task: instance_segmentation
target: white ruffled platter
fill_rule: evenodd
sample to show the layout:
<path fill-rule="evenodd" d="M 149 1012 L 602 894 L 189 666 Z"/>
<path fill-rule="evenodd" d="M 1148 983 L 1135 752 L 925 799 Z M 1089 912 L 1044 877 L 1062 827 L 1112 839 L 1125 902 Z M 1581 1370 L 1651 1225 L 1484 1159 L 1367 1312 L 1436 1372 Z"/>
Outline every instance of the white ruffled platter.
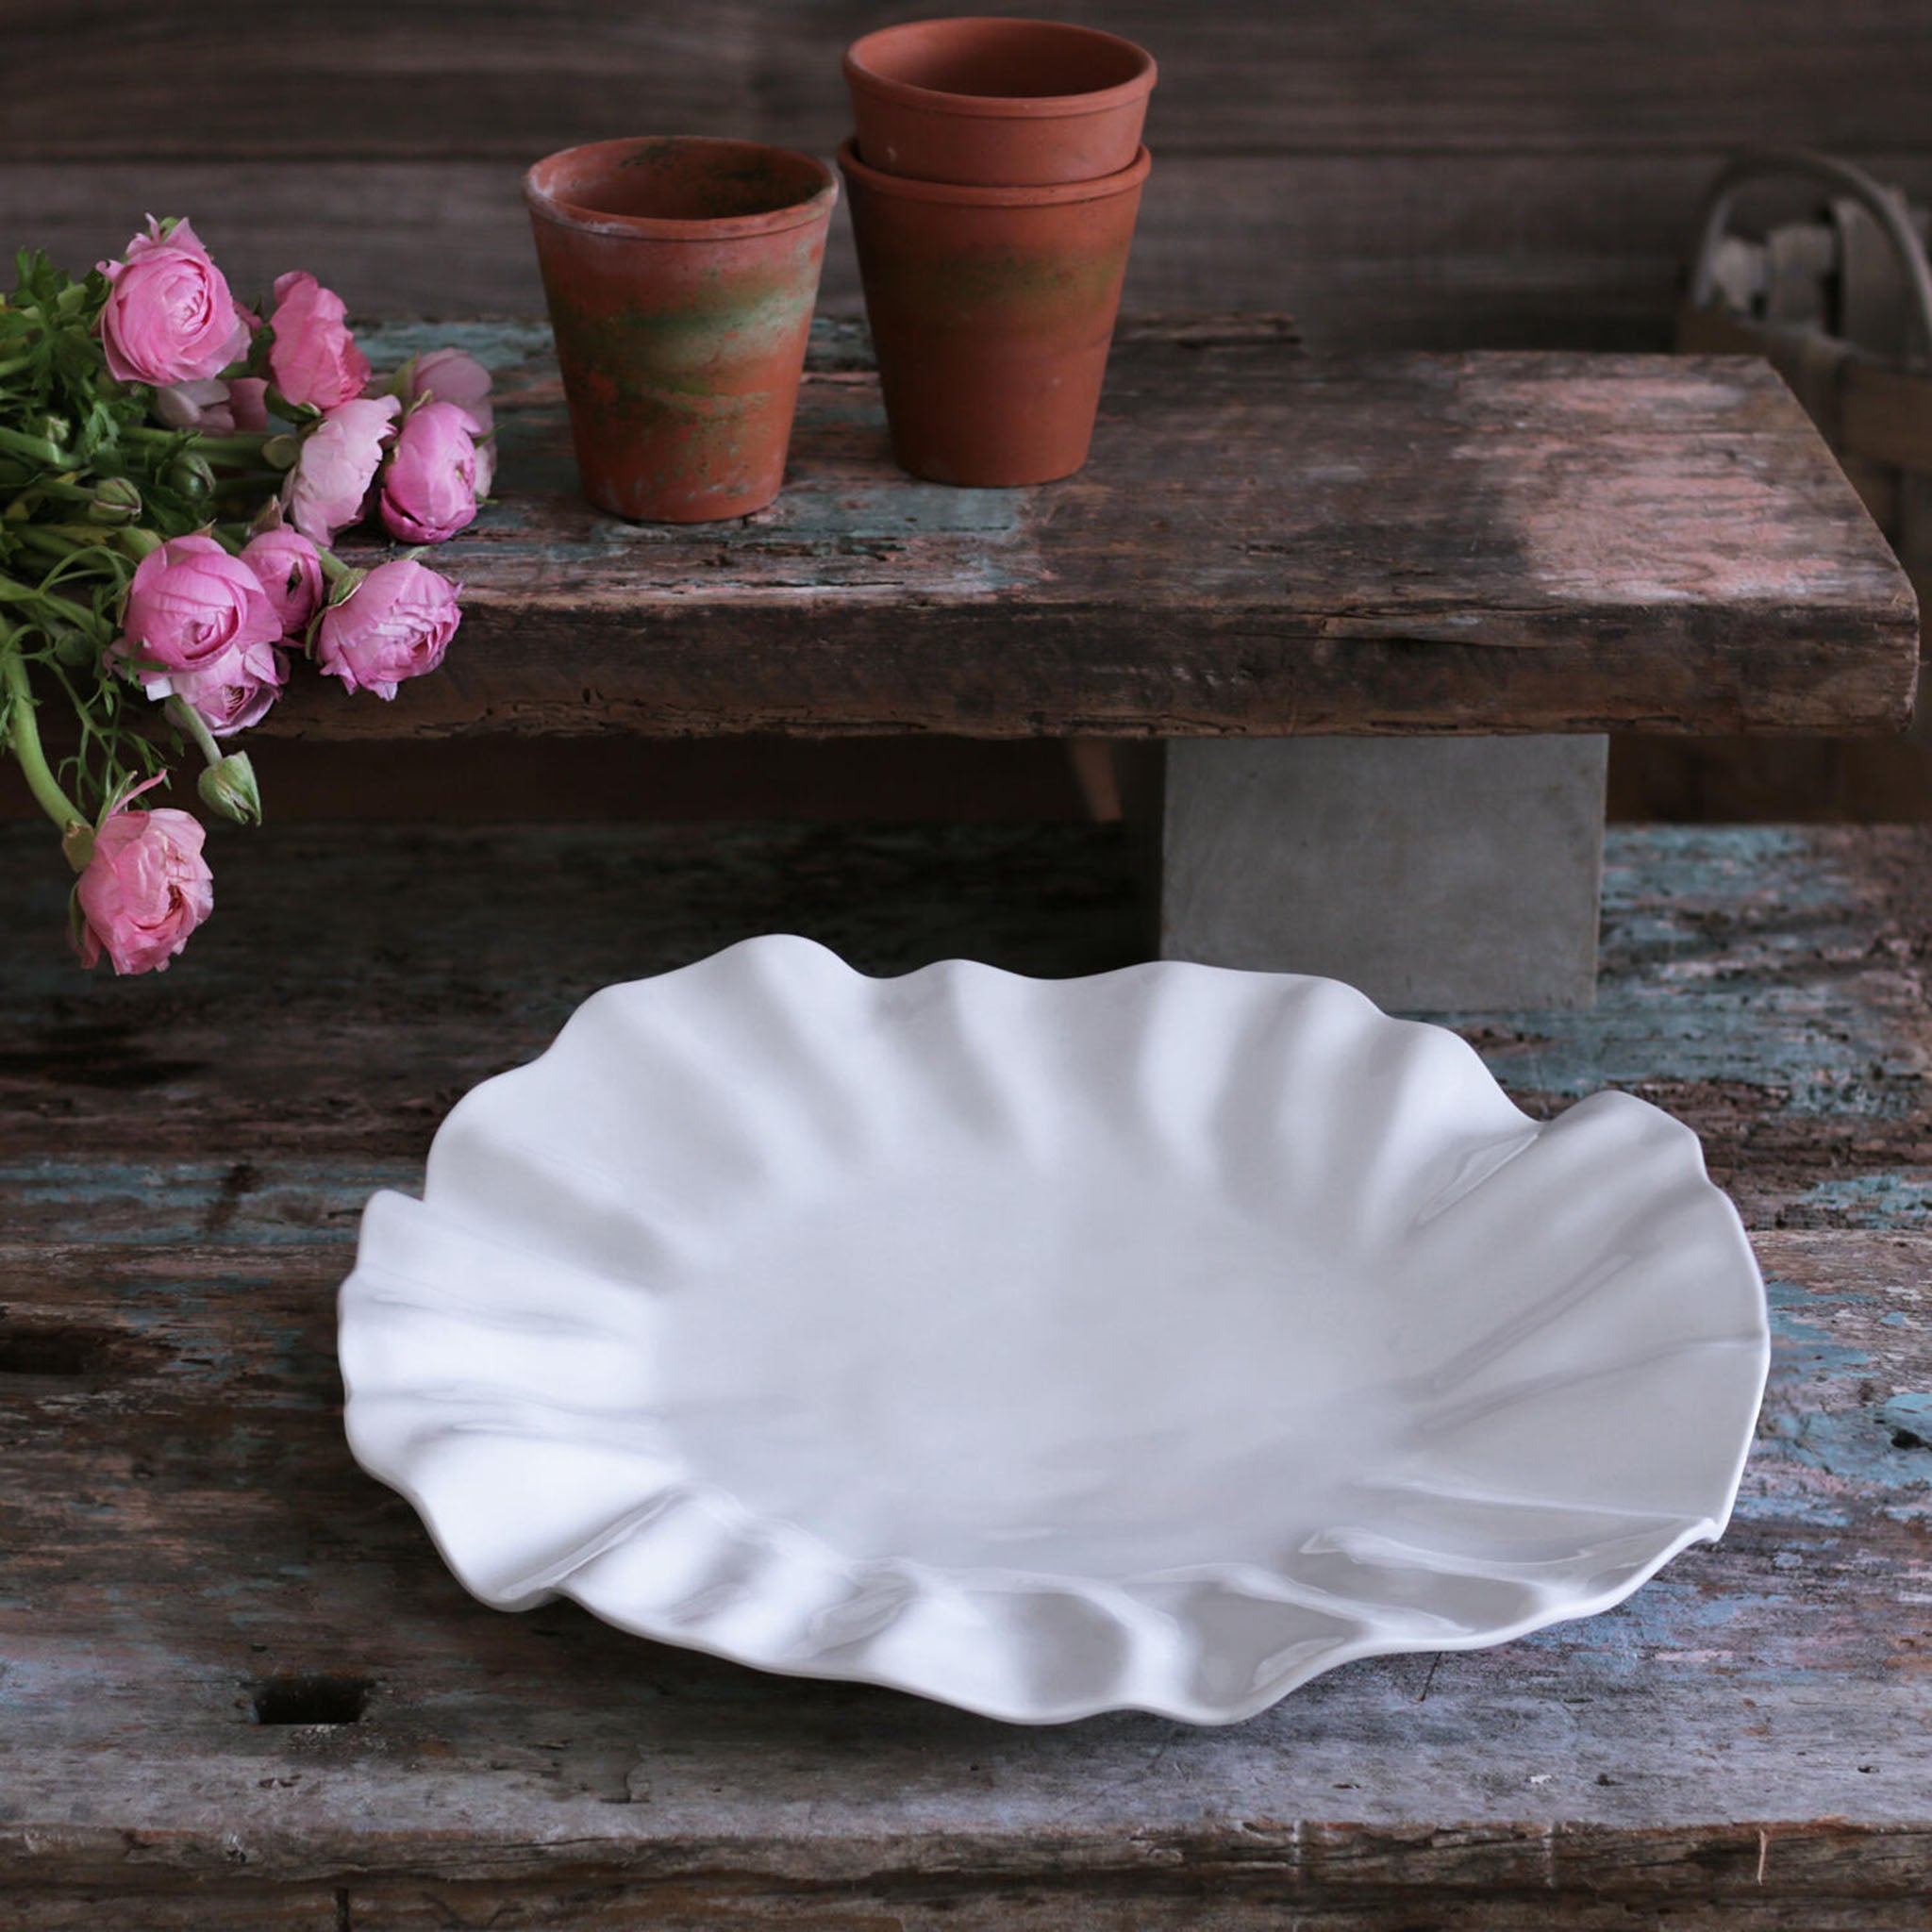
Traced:
<path fill-rule="evenodd" d="M 1540 1124 L 1506 1097 L 1468 1044 L 1441 1027 L 1391 1019 L 1339 982 L 1161 962 L 1073 981 L 1036 980 L 960 960 L 875 980 L 803 938 L 768 937 L 586 1001 L 546 1054 L 466 1095 L 435 1137 L 423 1202 L 387 1191 L 372 1199 L 340 1310 L 349 1441 L 363 1467 L 410 1499 L 464 1586 L 506 1610 L 566 1595 L 622 1628 L 780 1673 L 875 1681 L 1013 1722 L 1046 1723 L 1127 1707 L 1206 1724 L 1248 1717 L 1321 1672 L 1364 1655 L 1480 1647 L 1612 1606 L 1729 1517 L 1768 1369 L 1764 1290 L 1746 1238 L 1689 1129 L 1634 1097 L 1603 1092 Z"/>

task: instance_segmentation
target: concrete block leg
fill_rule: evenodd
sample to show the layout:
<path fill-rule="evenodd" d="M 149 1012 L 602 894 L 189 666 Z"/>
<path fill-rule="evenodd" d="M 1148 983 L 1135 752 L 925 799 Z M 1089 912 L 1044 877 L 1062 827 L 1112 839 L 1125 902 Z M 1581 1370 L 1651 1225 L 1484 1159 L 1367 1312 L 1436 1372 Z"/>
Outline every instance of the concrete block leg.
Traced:
<path fill-rule="evenodd" d="M 1391 1010 L 1505 1010 L 1589 1007 L 1594 998 L 1607 739 L 1584 736 L 1174 741 L 1166 746 L 1160 797 L 1160 956 L 1240 967 L 1320 974 L 1346 980 Z"/>

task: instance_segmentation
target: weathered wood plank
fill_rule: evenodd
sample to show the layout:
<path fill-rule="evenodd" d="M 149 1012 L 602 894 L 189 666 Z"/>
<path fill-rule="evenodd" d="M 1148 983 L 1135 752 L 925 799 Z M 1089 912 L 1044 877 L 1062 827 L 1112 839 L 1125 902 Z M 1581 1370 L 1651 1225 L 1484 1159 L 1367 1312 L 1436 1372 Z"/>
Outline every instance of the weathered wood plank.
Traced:
<path fill-rule="evenodd" d="M 1295 311 L 1317 347 L 1339 350 L 1533 346 L 1619 351 L 1666 350 L 1698 198 L 1725 154 L 1716 145 L 1669 153 L 1500 154 L 1391 153 L 1193 157 L 1161 148 L 1142 206 L 1125 296 L 1129 308 L 1217 308 Z M 227 161 L 16 160 L 0 170 L 0 237 L 34 242 L 75 268 L 119 249 L 146 209 L 190 213 L 241 289 L 262 292 L 287 268 L 308 267 L 366 314 L 531 314 L 542 304 L 514 159 L 382 161 L 231 159 Z M 857 269 L 841 208 L 827 254 L 821 306 L 829 313 L 856 313 L 861 306 Z M 1883 177 L 1932 199 L 1932 155 L 1892 150 L 1861 157 Z"/>
<path fill-rule="evenodd" d="M 224 1889 L 218 1896 L 198 1889 L 170 1894 L 142 1885 L 126 1891 L 106 1887 L 12 1889 L 5 1900 L 11 1932 L 350 1932 L 355 1923 L 346 1888 L 325 1890 L 250 1887 L 244 1884 Z M 444 1917 L 442 1926 L 462 1923 Z"/>
<path fill-rule="evenodd" d="M 1932 1366 L 1932 1236 L 1763 1235 L 1777 1328 L 1773 1383 L 1735 1524 L 1722 1546 L 1690 1552 L 1619 1610 L 1485 1653 L 1368 1661 L 1332 1674 L 1247 1725 L 1208 1732 L 1131 1714 L 1025 1732 L 869 1688 L 780 1680 L 625 1637 L 565 1606 L 508 1618 L 464 1598 L 405 1505 L 353 1470 L 340 1436 L 331 1294 L 347 1255 L 331 1246 L 39 1245 L 0 1249 L 0 1522 L 9 1552 L 0 1615 L 6 1780 L 0 1788 L 0 1881 L 94 1887 L 281 1880 L 304 1889 L 393 1882 L 691 1881 L 706 1895 L 852 1906 L 872 1896 L 1141 1884 L 1359 1908 L 1392 1890 L 1666 1900 L 1914 1898 L 1932 1847 L 1932 1451 L 1906 1428 Z"/>
<path fill-rule="evenodd" d="M 413 1185 L 433 1120 L 459 1086 L 536 1048 L 590 985 L 686 959 L 751 929 L 812 929 L 876 971 L 958 950 L 1048 973 L 1108 965 L 1132 943 L 1124 849 L 1095 827 L 656 828 L 261 832 L 217 847 L 225 910 L 164 980 L 83 983 L 58 958 L 58 885 L 25 826 L 0 839 L 0 929 L 9 934 L 0 1174 L 0 1890 L 23 1927 L 732 1924 L 1140 1926 L 1305 1924 L 1334 1927 L 1611 1925 L 1659 1910 L 1687 1927 L 1914 1925 L 1932 1853 L 1932 1171 L 1924 1167 L 1932 867 L 1923 833 L 1624 831 L 1609 843 L 1607 996 L 1594 1014 L 1468 1028 L 1516 1091 L 1544 1108 L 1609 1080 L 1658 1097 L 1699 1125 L 1754 1220 L 1824 1219 L 1874 1232 L 1760 1232 L 1777 1336 L 1772 1390 L 1730 1536 L 1683 1557 L 1620 1610 L 1488 1653 L 1351 1665 L 1234 1731 L 1204 1732 L 1128 1715 L 1047 1732 L 1014 1731 L 882 1691 L 778 1680 L 625 1638 L 565 1607 L 504 1618 L 463 1597 L 405 1506 L 354 1471 L 341 1441 L 330 1307 L 357 1207 L 374 1186 Z"/>
<path fill-rule="evenodd" d="M 826 1892 L 806 1888 L 776 1893 L 728 1881 L 708 1885 L 538 1888 L 424 1886 L 348 1890 L 351 1926 L 359 1932 L 489 1924 L 494 1932 L 615 1932 L 646 1925 L 685 1932 L 744 1932 L 764 1924 L 821 1932 L 1407 1932 L 1421 1924 L 1437 1932 L 1547 1932 L 1557 1924 L 1573 1932 L 1629 1932 L 1632 1907 L 1624 1900 L 1576 1892 L 1384 1897 L 1374 1902 L 1312 1901 L 1309 1889 L 1262 1885 L 1246 1897 L 1225 1883 L 1191 1884 L 1157 1872 L 1137 1872 L 1108 1886 L 1049 1887 L 1033 1879 L 1019 1886 L 926 1879 Z M 1872 1901 L 1812 1897 L 1738 1899 L 1707 1907 L 1672 1906 L 1671 1932 L 1825 1932 L 1874 1925 Z M 1893 1917 L 1900 1902 L 1884 1905 L 1888 1932 L 1913 1932 L 1924 1919 Z"/>
<path fill-rule="evenodd" d="M 338 1239 L 345 1227 L 339 1186 L 407 1185 L 442 1112 L 468 1085 L 540 1052 L 577 1002 L 600 985 L 680 965 L 757 931 L 804 931 L 876 973 L 958 954 L 1046 974 L 1105 970 L 1135 957 L 1142 940 L 1129 845 L 1116 828 L 1083 826 L 281 826 L 212 835 L 219 910 L 162 979 L 84 979 L 62 944 L 66 872 L 37 824 L 0 830 L 0 911 L 9 998 L 0 1028 L 0 1170 L 5 1224 L 34 1240 Z M 1522 1103 L 1542 1113 L 1608 1083 L 1637 1091 L 1688 1119 L 1753 1226 L 1932 1227 L 1932 834 L 1914 829 L 1631 829 L 1608 834 L 1599 1003 L 1590 1013 L 1469 1020 L 1462 1028 Z M 273 962 L 273 1020 L 263 1014 L 264 960 Z"/>
<path fill-rule="evenodd" d="M 1916 676 L 1918 615 L 1910 587 L 1806 417 L 1764 365 L 1740 359 L 1500 356 L 1304 359 L 1286 344 L 1128 329 L 1117 347 L 1090 467 L 1065 483 L 1023 491 L 958 491 L 912 481 L 891 464 L 874 379 L 855 362 L 849 331 L 825 328 L 801 399 L 787 490 L 768 511 L 723 526 L 625 525 L 591 511 L 577 493 L 557 377 L 541 326 L 388 327 L 370 340 L 388 358 L 453 333 L 499 368 L 503 499 L 441 555 L 468 591 L 463 639 L 439 675 L 408 684 L 392 705 L 353 704 L 306 679 L 260 727 L 265 733 L 365 739 L 507 728 L 526 732 L 943 731 L 988 737 L 1346 732 L 1888 728 L 1906 719 Z"/>
<path fill-rule="evenodd" d="M 729 0 L 698 12 L 613 0 L 456 0 L 404 9 L 347 0 L 318 15 L 266 16 L 236 0 L 219 0 L 164 18 L 124 0 L 74 0 L 58 14 L 23 9 L 10 23 L 0 150 L 8 159 L 185 157 L 488 155 L 520 158 L 579 140 L 651 131 L 710 131 L 827 147 L 842 134 L 847 115 L 837 58 L 844 42 L 880 20 L 873 0 Z M 1932 14 L 1912 0 L 1824 11 L 1804 0 L 1710 0 L 1695 9 L 1578 0 L 1556 9 L 1507 0 L 1368 0 L 1343 13 L 1241 0 L 1188 10 L 1168 0 L 1060 0 L 1058 13 L 1142 39 L 1162 61 L 1151 138 L 1171 151 L 1534 152 L 1783 143 L 1923 146 Z M 218 117 L 183 107 L 219 97 Z"/>

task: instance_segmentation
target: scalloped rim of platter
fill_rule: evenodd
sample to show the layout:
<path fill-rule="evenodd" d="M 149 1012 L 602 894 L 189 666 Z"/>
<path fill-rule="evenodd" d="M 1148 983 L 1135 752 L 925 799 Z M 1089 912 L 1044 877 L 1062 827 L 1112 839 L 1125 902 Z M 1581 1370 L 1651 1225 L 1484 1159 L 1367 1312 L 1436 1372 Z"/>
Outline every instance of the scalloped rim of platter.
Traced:
<path fill-rule="evenodd" d="M 539 1058 L 474 1089 L 439 1130 L 423 1203 L 391 1192 L 373 1197 L 340 1307 L 347 1431 L 356 1459 L 414 1506 L 448 1566 L 485 1603 L 518 1610 L 562 1595 L 631 1633 L 785 1674 L 879 1684 L 1015 1724 L 1047 1724 L 1131 1708 L 1206 1725 L 1250 1718 L 1316 1675 L 1360 1657 L 1482 1648 L 1614 1607 L 1691 1543 L 1720 1537 L 1734 1507 L 1769 1365 L 1762 1278 L 1734 1208 L 1708 1178 L 1695 1135 L 1657 1108 L 1623 1093 L 1596 1094 L 1541 1124 L 1514 1108 L 1469 1045 L 1441 1026 L 1391 1018 L 1339 982 L 1161 961 L 1074 980 L 1040 980 L 958 959 L 887 977 L 861 974 L 810 940 L 768 935 L 674 972 L 593 994 Z M 1731 1319 L 1634 1362 L 1638 1371 L 1707 1356 L 1719 1412 L 1696 1439 L 1695 1507 L 1618 1508 L 1474 1488 L 1441 1507 L 1515 1507 L 1640 1523 L 1607 1583 L 1531 1590 L 1521 1614 L 1457 1625 L 1416 1605 L 1340 1599 L 1249 1555 L 1154 1565 L 1121 1574 L 848 1552 L 800 1517 L 751 1507 L 728 1485 L 669 1467 L 631 1497 L 545 1544 L 542 1510 L 517 1493 L 523 1461 L 551 1449 L 558 1415 L 585 1429 L 573 1446 L 589 1491 L 611 1484 L 598 1433 L 623 1434 L 611 1414 L 533 1403 L 525 1435 L 508 1425 L 532 1361 L 558 1341 L 559 1282 L 596 1314 L 654 1300 L 649 1267 L 625 1280 L 622 1239 L 649 1243 L 649 1212 L 617 1228 L 617 1280 L 554 1250 L 579 1236 L 587 1174 L 621 1223 L 632 1180 L 501 1128 L 544 1104 L 573 1125 L 607 1115 L 556 1087 L 599 1080 L 636 1052 L 659 1076 L 724 1015 L 800 1055 L 782 1070 L 730 1064 L 751 1087 L 686 1085 L 678 1099 L 726 1091 L 759 1132 L 758 1079 L 770 1073 L 766 1113 L 783 1116 L 787 1080 L 858 1095 L 862 1145 L 866 1085 L 840 1050 L 899 1030 L 901 1056 L 939 1041 L 1012 1058 L 1013 1120 L 1027 1119 L 1024 1064 L 1058 1048 L 998 1027 L 1117 996 L 1123 1062 L 1177 1010 L 1212 1031 L 1217 1006 L 1264 1020 L 1219 1043 L 1283 1034 L 1293 1065 L 1297 1014 L 1316 1064 L 1339 1041 L 1381 1076 L 1413 1077 L 1414 1107 L 1448 1101 L 1442 1141 L 1476 1177 L 1442 1184 L 1441 1161 L 1410 1153 L 1425 1197 L 1409 1235 L 1447 1224 L 1524 1154 L 1564 1141 L 1563 1178 L 1593 1140 L 1607 1170 L 1591 1200 L 1615 1195 L 1617 1152 L 1646 1171 L 1628 1190 L 1629 1227 L 1666 1198 L 1702 1245 L 1707 1304 Z M 1280 1616 L 1282 1641 L 1241 1684 L 1212 1679 L 1216 1653 L 1200 1607 L 1215 1596 Z M 1515 1560 L 1402 1544 L 1409 1576 L 1476 1591 Z M 1212 1094 L 1280 1074 L 1280 1066 L 1225 1052 Z M 454 1350 L 497 1367 L 498 1381 L 446 1388 L 436 1371 Z M 1529 1336 L 1601 1308 L 1601 1284 L 1538 1316 Z M 1640 1299 L 1633 1312 L 1685 1304 L 1611 1270 L 1606 1279 Z M 1353 1619 L 1355 1635 L 1296 1633 L 1295 1615 Z M 694 1565 L 700 1582 L 665 1602 L 655 1578 Z M 1095 1078 L 1112 1078 L 1105 1024 L 1091 1028 Z M 908 1091 L 942 1112 L 953 1105 L 941 1077 L 927 1091 L 914 1076 Z M 455 1340 L 434 1354 L 408 1334 L 412 1321 Z M 1336 1555 L 1320 1533 L 1289 1555 L 1318 1562 Z M 1372 1554 L 1388 1539 L 1354 1524 L 1346 1532 Z M 1650 1417 L 1597 1417 L 1642 1438 Z M 1597 1374 L 1587 1355 L 1568 1377 L 1585 1388 Z M 517 1458 L 491 1462 L 491 1442 L 510 1443 Z M 1143 1103 L 1160 1100 L 1158 1056 Z M 1457 1137 L 1458 1107 L 1482 1124 Z"/>

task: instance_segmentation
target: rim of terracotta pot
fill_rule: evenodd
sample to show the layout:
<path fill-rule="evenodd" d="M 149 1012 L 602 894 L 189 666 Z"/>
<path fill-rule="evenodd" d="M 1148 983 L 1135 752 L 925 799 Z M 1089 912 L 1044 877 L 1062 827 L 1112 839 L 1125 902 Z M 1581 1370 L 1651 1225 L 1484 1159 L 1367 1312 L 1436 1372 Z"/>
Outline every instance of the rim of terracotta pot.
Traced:
<path fill-rule="evenodd" d="M 680 242 L 713 242 L 774 234 L 819 220 L 836 201 L 840 184 L 829 167 L 816 157 L 758 142 L 701 136 L 628 137 L 583 144 L 551 154 L 530 166 L 524 175 L 525 199 L 532 212 L 563 226 L 606 236 Z M 708 150 L 721 161 L 733 155 L 742 158 L 775 158 L 800 166 L 803 177 L 816 183 L 809 193 L 777 207 L 736 215 L 695 217 L 640 214 L 598 208 L 559 191 L 558 180 L 570 163 L 581 168 L 602 164 L 608 171 L 640 163 L 648 151 L 670 148 Z"/>
<path fill-rule="evenodd" d="M 938 182 L 894 175 L 874 168 L 858 157 L 855 137 L 847 137 L 837 154 L 841 172 L 872 192 L 915 201 L 959 206 L 1041 208 L 1108 198 L 1138 188 L 1151 170 L 1151 155 L 1144 143 L 1138 148 L 1135 160 L 1117 173 L 1078 181 L 1026 185 L 988 186 Z"/>
<path fill-rule="evenodd" d="M 962 115 L 1007 118 L 1058 118 L 1113 110 L 1151 92 L 1158 77 L 1158 64 L 1150 52 L 1124 37 L 1070 23 L 999 16 L 959 16 L 896 24 L 863 36 L 849 45 L 841 61 L 848 83 L 903 106 Z M 1010 95 L 953 92 L 905 80 L 867 64 L 868 55 L 875 58 L 891 42 L 907 40 L 940 26 L 966 29 L 1046 29 L 1131 57 L 1138 66 L 1129 78 L 1108 88 L 1057 95 Z"/>

